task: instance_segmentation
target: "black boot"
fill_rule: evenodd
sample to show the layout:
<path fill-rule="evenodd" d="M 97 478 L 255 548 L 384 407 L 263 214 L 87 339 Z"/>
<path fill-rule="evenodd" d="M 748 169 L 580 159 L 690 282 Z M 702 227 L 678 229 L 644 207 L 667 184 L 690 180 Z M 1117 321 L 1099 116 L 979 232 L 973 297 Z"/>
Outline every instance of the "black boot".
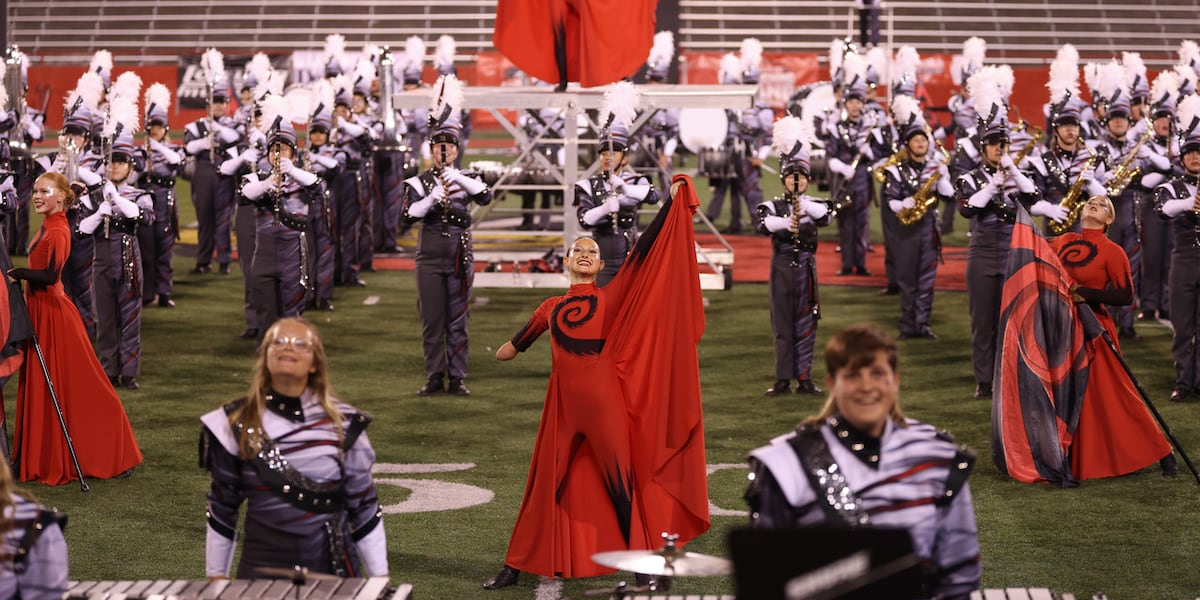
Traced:
<path fill-rule="evenodd" d="M 489 590 L 499 589 L 515 585 L 521 572 L 505 564 L 498 574 L 484 583 L 482 587 Z"/>
<path fill-rule="evenodd" d="M 1172 477 L 1178 475 L 1179 470 L 1178 463 L 1172 452 L 1163 457 L 1159 462 L 1160 464 L 1162 475 L 1168 477 Z"/>
<path fill-rule="evenodd" d="M 811 379 L 802 379 L 804 380 L 799 380 L 796 389 L 796 393 L 806 395 L 819 395 L 823 393 L 822 389 L 817 386 Z"/>
<path fill-rule="evenodd" d="M 790 381 L 785 379 L 783 380 L 777 380 L 773 386 L 765 391 L 765 396 L 775 396 L 789 393 L 790 389 Z"/>
<path fill-rule="evenodd" d="M 451 377 L 446 390 L 450 394 L 462 396 L 466 396 L 470 394 L 470 392 L 461 378 Z"/>
<path fill-rule="evenodd" d="M 422 386 L 417 392 L 419 396 L 428 396 L 445 391 L 443 377 L 442 373 L 435 373 L 429 377 L 425 385 Z"/>
<path fill-rule="evenodd" d="M 973 395 L 973 398 L 978 399 L 991 399 L 993 395 L 993 389 L 991 383 L 979 383 Z"/>

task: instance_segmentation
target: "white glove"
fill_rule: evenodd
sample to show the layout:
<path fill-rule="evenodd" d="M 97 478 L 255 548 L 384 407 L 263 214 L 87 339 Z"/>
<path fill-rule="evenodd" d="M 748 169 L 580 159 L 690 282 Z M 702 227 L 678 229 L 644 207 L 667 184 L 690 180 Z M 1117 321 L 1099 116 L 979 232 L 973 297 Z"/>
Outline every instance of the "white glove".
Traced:
<path fill-rule="evenodd" d="M 1148 189 L 1153 189 L 1159 185 L 1165 180 L 1165 176 L 1161 173 L 1157 172 L 1151 172 L 1142 176 L 1141 181 L 1142 186 Z"/>
<path fill-rule="evenodd" d="M 3 174 L 3 180 L 0 184 L 0 194 L 15 192 L 14 179 L 11 174 Z"/>
<path fill-rule="evenodd" d="M 243 163 L 241 156 L 234 155 L 236 156 L 222 162 L 218 168 L 219 172 L 223 175 L 228 176 L 234 175 L 239 169 Z"/>
<path fill-rule="evenodd" d="M 1015 169 L 1016 167 L 1011 156 L 1007 152 L 1001 156 L 1000 163 L 1001 167 L 1005 169 Z"/>
<path fill-rule="evenodd" d="M 215 134 L 224 144 L 231 144 L 238 141 L 241 136 L 235 129 L 218 124 L 215 124 Z"/>
<path fill-rule="evenodd" d="M 767 230 L 773 233 L 791 229 L 793 222 L 792 218 L 772 215 L 764 217 L 763 223 Z"/>
<path fill-rule="evenodd" d="M 1064 222 L 1069 212 L 1066 208 L 1049 202 L 1045 200 L 1040 200 L 1032 205 L 1030 209 L 1031 214 L 1038 216 L 1043 216 L 1048 218 L 1053 221 Z"/>
<path fill-rule="evenodd" d="M 153 139 L 149 139 L 149 145 L 152 151 L 161 155 L 168 164 L 172 165 L 176 165 L 183 161 L 180 153 L 159 141 Z"/>
<path fill-rule="evenodd" d="M 1186 198 L 1182 199 L 1177 199 L 1164 202 L 1162 206 L 1162 213 L 1171 218 L 1174 218 L 1192 209 L 1195 203 L 1192 198 Z"/>
<path fill-rule="evenodd" d="M 44 130 L 41 122 L 34 117 L 32 113 L 27 113 L 22 116 L 21 120 L 22 124 L 25 128 L 26 134 L 31 138 L 35 140 L 42 140 L 44 137 Z"/>
<path fill-rule="evenodd" d="M 101 208 L 91 215 L 80 220 L 78 228 L 81 233 L 85 234 L 92 234 L 99 226 L 106 216 L 111 216 L 111 210 L 106 203 L 102 203 Z"/>
<path fill-rule="evenodd" d="M 245 177 L 246 182 L 242 187 L 242 193 L 245 198 L 252 200 L 256 200 L 264 195 L 272 187 L 272 182 L 270 178 L 263 180 L 259 180 L 255 174 L 252 180 L 250 176 Z"/>
<path fill-rule="evenodd" d="M 814 220 L 823 218 L 829 211 L 827 205 L 821 202 L 806 200 L 802 199 L 800 205 L 801 211 Z"/>
<path fill-rule="evenodd" d="M 241 162 L 245 164 L 253 169 L 259 160 L 259 151 L 254 147 L 252 146 L 240 155 Z"/>
<path fill-rule="evenodd" d="M 617 174 L 614 173 L 609 175 L 608 181 L 613 191 L 619 193 L 623 193 L 626 184 L 624 180 Z"/>
<path fill-rule="evenodd" d="M 93 171 L 84 167 L 77 167 L 77 179 L 89 188 L 100 183 L 101 177 Z"/>
<path fill-rule="evenodd" d="M 889 200 L 888 205 L 892 212 L 897 214 L 904 209 L 903 202 L 896 200 Z"/>
<path fill-rule="evenodd" d="M 458 169 L 448 169 L 450 179 L 458 184 L 468 195 L 473 196 L 482 193 L 486 188 L 486 184 L 480 180 L 463 175 Z"/>
<path fill-rule="evenodd" d="M 104 196 L 106 200 L 114 206 L 116 212 L 126 218 L 137 218 L 139 215 L 139 208 L 136 203 L 126 199 L 118 193 L 114 185 L 110 182 L 104 187 Z"/>
<path fill-rule="evenodd" d="M 594 226 L 606 217 L 619 210 L 619 199 L 615 196 L 609 196 L 602 204 L 586 211 L 583 218 L 584 222 L 588 225 Z"/>
<path fill-rule="evenodd" d="M 265 147 L 266 143 L 266 135 L 260 130 L 256 128 L 251 128 L 247 137 L 249 145 L 253 148 L 256 146 L 261 146 Z"/>
<path fill-rule="evenodd" d="M 337 129 L 344 134 L 352 138 L 357 138 L 363 135 L 366 129 L 362 126 L 352 122 L 347 119 L 339 119 L 339 123 Z"/>
<path fill-rule="evenodd" d="M 149 213 L 153 213 L 153 197 L 147 193 L 139 194 L 136 201 L 138 208 Z"/>
<path fill-rule="evenodd" d="M 190 155 L 196 155 L 211 148 L 211 143 L 207 137 L 200 137 L 187 143 L 185 147 L 186 152 Z"/>
<path fill-rule="evenodd" d="M 911 209 L 915 207 L 915 199 L 911 196 L 905 198 L 900 202 L 903 209 Z"/>
<path fill-rule="evenodd" d="M 281 170 L 292 178 L 297 183 L 304 188 L 313 185 L 319 179 L 316 175 L 296 165 L 291 159 L 281 158 L 280 163 Z"/>
<path fill-rule="evenodd" d="M 1147 161 L 1155 170 L 1164 171 L 1170 170 L 1171 166 L 1170 162 L 1166 157 L 1150 151 L 1147 147 L 1143 146 L 1142 151 L 1144 151 L 1146 155 L 1144 157 Z"/>
<path fill-rule="evenodd" d="M 408 210 L 409 217 L 419 219 L 427 215 L 434 203 L 440 201 L 443 195 L 440 188 L 435 188 L 430 194 L 419 200 L 410 204 Z"/>
<path fill-rule="evenodd" d="M 830 170 L 846 179 L 851 179 L 854 175 L 854 169 L 851 169 L 849 165 L 836 158 L 829 158 L 827 165 Z"/>
<path fill-rule="evenodd" d="M 311 157 L 314 164 L 318 164 L 326 170 L 335 168 L 339 165 L 336 157 L 318 154 L 310 154 Z"/>
<path fill-rule="evenodd" d="M 982 209 L 988 205 L 996 194 L 998 190 L 994 183 L 989 183 L 970 197 L 967 202 L 970 207 L 978 209 Z"/>

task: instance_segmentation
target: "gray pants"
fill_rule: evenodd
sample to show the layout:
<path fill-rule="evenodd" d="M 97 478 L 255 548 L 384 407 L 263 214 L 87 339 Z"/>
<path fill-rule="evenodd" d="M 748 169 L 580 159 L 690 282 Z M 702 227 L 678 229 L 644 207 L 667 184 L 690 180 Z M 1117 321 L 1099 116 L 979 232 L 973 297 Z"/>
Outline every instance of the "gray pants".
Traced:
<path fill-rule="evenodd" d="M 452 378 L 465 378 L 467 374 L 469 306 L 473 272 L 467 272 L 466 277 L 458 277 L 449 270 L 419 263 L 416 268 L 418 291 L 418 308 L 422 323 L 422 337 L 426 375 L 445 374 Z"/>
<path fill-rule="evenodd" d="M 94 287 L 97 330 L 96 353 L 108 377 L 136 377 L 140 370 L 140 318 L 142 303 L 142 264 L 136 236 L 113 231 L 108 239 L 95 238 Z"/>
<path fill-rule="evenodd" d="M 815 263 L 813 255 L 807 252 L 799 253 L 798 266 L 791 266 L 793 255 L 789 250 L 784 256 L 779 253 L 772 257 L 769 279 L 770 317 L 774 333 L 775 371 L 776 380 L 811 379 L 817 326 Z"/>
<path fill-rule="evenodd" d="M 1172 258 L 1169 289 L 1170 309 L 1170 320 L 1174 331 L 1173 335 L 1172 350 L 1174 361 L 1176 386 L 1192 390 L 1200 389 L 1200 354 L 1197 350 L 1197 327 L 1200 322 L 1200 249 L 1190 246 L 1181 248 L 1177 244 Z"/>
<path fill-rule="evenodd" d="M 1139 300 L 1140 307 L 1145 310 L 1161 311 L 1168 310 L 1168 283 L 1173 245 L 1173 238 L 1170 221 L 1160 218 L 1154 209 L 1154 201 L 1147 201 L 1143 206 L 1142 228 L 1141 281 Z"/>
<path fill-rule="evenodd" d="M 940 241 L 937 233 L 938 221 L 936 211 L 926 214 L 920 221 L 910 226 L 900 226 L 897 219 L 897 227 L 888 254 L 895 257 L 895 281 L 900 291 L 901 309 L 899 328 L 900 334 L 919 335 L 928 327 L 933 305 L 934 288 L 940 255 Z"/>
<path fill-rule="evenodd" d="M 1011 239 L 1011 225 L 999 231 L 992 227 L 977 226 L 968 246 L 968 262 L 966 272 L 972 340 L 972 365 L 977 383 L 991 384 L 994 376 L 998 325 L 1003 288 L 1006 277 L 1007 262 Z"/>
<path fill-rule="evenodd" d="M 252 263 L 255 251 L 256 223 L 256 208 L 252 205 L 239 205 L 236 210 L 235 221 L 235 227 L 237 242 L 238 262 L 242 272 L 244 288 L 244 304 L 245 326 L 247 330 L 258 329 L 258 321 L 254 306 L 251 299 L 252 284 Z"/>
<path fill-rule="evenodd" d="M 301 267 L 306 250 L 302 252 L 302 247 L 307 243 L 300 232 L 292 230 L 277 222 L 273 214 L 257 215 L 257 234 L 253 262 L 251 267 L 252 277 L 251 299 L 254 304 L 260 338 L 278 318 L 302 316 L 307 299 L 307 290 L 301 283 Z"/>

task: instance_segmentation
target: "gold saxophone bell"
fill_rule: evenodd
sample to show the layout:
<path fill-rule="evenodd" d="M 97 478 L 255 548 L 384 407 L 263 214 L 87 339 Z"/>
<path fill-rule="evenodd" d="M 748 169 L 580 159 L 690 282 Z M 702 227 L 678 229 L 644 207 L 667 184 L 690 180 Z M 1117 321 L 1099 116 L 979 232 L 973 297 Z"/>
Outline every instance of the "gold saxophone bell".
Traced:
<path fill-rule="evenodd" d="M 1058 205 L 1068 210 L 1066 218 L 1062 221 L 1049 220 L 1048 226 L 1053 235 L 1060 235 L 1066 232 L 1076 223 L 1085 204 L 1087 199 L 1082 193 L 1087 175 L 1094 167 L 1098 157 L 1097 153 L 1085 144 L 1084 146 L 1091 155 L 1081 170 L 1078 178 Z"/>

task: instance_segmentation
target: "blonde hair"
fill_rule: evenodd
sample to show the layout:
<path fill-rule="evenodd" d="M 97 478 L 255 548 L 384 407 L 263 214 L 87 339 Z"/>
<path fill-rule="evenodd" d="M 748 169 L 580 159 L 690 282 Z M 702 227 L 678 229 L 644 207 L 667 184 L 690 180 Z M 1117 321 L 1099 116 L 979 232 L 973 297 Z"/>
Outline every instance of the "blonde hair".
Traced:
<path fill-rule="evenodd" d="M 239 444 L 241 458 L 250 459 L 261 449 L 264 436 L 262 420 L 267 398 L 272 393 L 271 376 L 267 364 L 267 352 L 284 324 L 296 324 L 304 327 L 309 332 L 313 361 L 312 370 L 309 374 L 306 388 L 312 393 L 334 425 L 340 442 L 343 438 L 342 417 L 333 400 L 331 387 L 328 377 L 328 364 L 326 352 L 315 325 L 305 319 L 297 317 L 286 317 L 278 320 L 268 329 L 257 349 L 255 363 L 252 370 L 250 387 L 243 404 L 229 414 L 228 421 L 235 432 L 242 428 Z"/>
<path fill-rule="evenodd" d="M 884 331 L 874 324 L 864 323 L 849 326 L 839 331 L 826 345 L 825 356 L 827 375 L 830 379 L 834 379 L 839 371 L 847 369 L 859 369 L 872 363 L 879 351 L 885 352 L 889 364 L 894 372 L 897 368 L 898 360 L 896 344 Z M 831 393 L 818 413 L 802 420 L 802 426 L 815 426 L 837 413 L 836 400 Z M 905 417 L 898 400 L 892 405 L 889 417 L 899 427 L 906 427 Z"/>

